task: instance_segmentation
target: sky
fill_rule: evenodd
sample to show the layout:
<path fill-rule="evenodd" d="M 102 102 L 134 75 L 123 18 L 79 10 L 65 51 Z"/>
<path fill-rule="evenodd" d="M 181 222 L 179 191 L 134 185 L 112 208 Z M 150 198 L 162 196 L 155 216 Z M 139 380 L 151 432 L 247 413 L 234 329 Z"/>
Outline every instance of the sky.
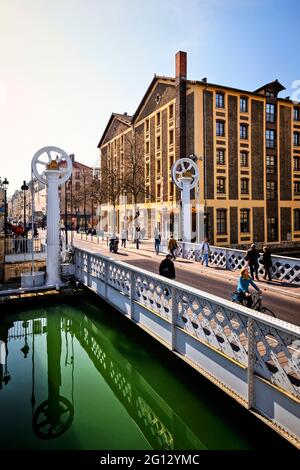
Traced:
<path fill-rule="evenodd" d="M 277 78 L 287 89 L 280 95 L 284 97 L 297 92 L 300 99 L 300 45 L 299 32 L 300 2 L 294 0 L 133 0 L 0 0 L 0 176 L 9 180 L 9 194 L 20 188 L 24 179 L 29 180 L 31 160 L 36 151 L 47 145 L 57 146 L 74 155 L 77 161 L 93 166 L 99 165 L 98 143 L 112 112 L 133 114 L 140 102 L 155 73 L 159 75 L 174 76 L 175 54 L 179 49 L 188 53 L 188 78 L 198 80 L 205 77 L 211 82 L 253 91 L 261 85 Z"/>

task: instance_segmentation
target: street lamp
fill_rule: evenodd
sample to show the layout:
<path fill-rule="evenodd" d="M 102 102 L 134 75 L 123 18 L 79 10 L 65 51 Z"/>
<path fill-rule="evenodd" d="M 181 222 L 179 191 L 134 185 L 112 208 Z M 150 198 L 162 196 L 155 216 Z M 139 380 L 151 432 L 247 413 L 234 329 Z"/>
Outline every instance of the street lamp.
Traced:
<path fill-rule="evenodd" d="M 91 195 L 91 228 L 93 232 L 94 215 L 94 204 L 96 201 L 96 199 L 94 195 Z"/>
<path fill-rule="evenodd" d="M 25 237 L 27 235 L 26 228 L 26 192 L 29 188 L 28 184 L 27 186 L 25 179 L 23 182 L 23 186 L 22 184 L 21 189 L 23 192 L 23 196 L 24 214 L 24 233 Z"/>
<path fill-rule="evenodd" d="M 1 187 L 4 191 L 4 233 L 6 236 L 7 232 L 7 191 L 9 183 L 6 177 L 2 182 L 1 177 L 0 179 L 0 189 Z"/>
<path fill-rule="evenodd" d="M 124 190 L 124 219 L 124 229 L 127 233 L 127 210 L 126 206 L 127 200 L 127 192 L 128 191 Z M 126 233 L 126 238 L 128 238 L 127 234 Z"/>

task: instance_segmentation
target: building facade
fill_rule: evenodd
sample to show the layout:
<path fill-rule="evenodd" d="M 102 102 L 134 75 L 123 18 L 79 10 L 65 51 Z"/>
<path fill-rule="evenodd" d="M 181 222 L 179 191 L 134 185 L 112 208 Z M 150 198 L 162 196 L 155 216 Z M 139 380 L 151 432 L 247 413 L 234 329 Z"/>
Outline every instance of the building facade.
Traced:
<path fill-rule="evenodd" d="M 65 183 L 59 187 L 60 205 L 60 212 L 62 225 L 67 225 L 69 229 L 79 227 L 85 227 L 85 224 L 88 228 L 92 225 L 97 225 L 96 214 L 96 206 L 92 202 L 92 192 L 93 170 L 92 168 L 75 160 L 75 157 L 72 153 L 70 156 L 72 160 L 72 173 L 70 179 Z M 60 166 L 64 166 L 63 162 Z M 92 210 L 94 215 L 92 216 Z"/>
<path fill-rule="evenodd" d="M 71 177 L 67 182 L 59 187 L 61 225 L 67 224 L 69 228 L 76 228 L 76 226 L 85 227 L 85 222 L 88 227 L 92 224 L 97 225 L 98 221 L 96 218 L 96 202 L 93 208 L 92 199 L 92 194 L 93 168 L 76 161 L 74 155 L 70 155 L 73 164 Z M 14 223 L 23 225 L 24 219 L 24 202 L 25 204 L 25 216 L 26 224 L 31 224 L 32 208 L 32 181 L 27 182 L 28 189 L 25 193 L 25 199 L 23 190 L 16 190 L 9 200 L 8 208 L 8 212 Z M 34 214 L 35 222 L 40 222 L 45 219 L 47 206 L 47 191 L 45 186 L 35 178 L 33 179 L 34 199 Z M 93 222 L 92 219 L 92 208 L 94 213 Z M 61 166 L 65 166 L 62 162 Z"/>
<path fill-rule="evenodd" d="M 195 240 L 201 240 L 204 231 L 213 244 L 225 246 L 232 245 L 246 245 L 253 242 L 296 242 L 300 240 L 300 104 L 278 96 L 285 88 L 276 80 L 267 84 L 252 92 L 210 83 L 205 79 L 195 81 L 187 79 L 187 55 L 180 51 L 176 55 L 176 78 L 155 76 L 136 111 L 132 117 L 113 113 L 99 142 L 101 170 L 109 167 L 122 179 L 122 172 L 129 157 L 125 142 L 129 136 L 142 142 L 142 152 L 137 156 L 144 170 L 140 176 L 143 180 L 144 191 L 139 194 L 137 200 L 140 222 L 149 237 L 153 236 L 154 227 L 158 226 L 167 238 L 172 231 L 179 239 L 181 236 L 181 216 L 180 191 L 174 186 L 169 172 L 173 163 L 181 157 L 191 156 L 197 164 L 200 176 L 198 187 L 191 192 L 192 228 Z M 135 219 L 136 207 L 128 197 L 126 186 L 121 187 L 119 201 L 116 207 L 118 228 L 121 229 L 124 220 L 128 222 Z M 103 208 L 108 213 L 112 209 L 109 194 Z"/>

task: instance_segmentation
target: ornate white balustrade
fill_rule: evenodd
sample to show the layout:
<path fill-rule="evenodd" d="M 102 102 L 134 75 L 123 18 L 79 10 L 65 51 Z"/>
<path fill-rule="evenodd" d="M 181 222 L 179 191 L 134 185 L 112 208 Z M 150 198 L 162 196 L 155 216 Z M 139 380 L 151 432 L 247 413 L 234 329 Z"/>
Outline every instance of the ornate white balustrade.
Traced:
<path fill-rule="evenodd" d="M 272 259 L 273 265 L 271 269 L 272 274 L 272 278 L 284 282 L 300 285 L 300 259 L 289 257 L 284 257 L 276 255 L 272 255 Z M 246 263 L 245 259 L 246 251 L 234 249 L 211 246 L 210 265 L 229 270 L 240 270 Z M 190 243 L 183 243 L 179 242 L 178 256 L 197 261 L 201 261 L 202 260 L 200 244 Z M 259 260 L 259 274 L 264 275 L 264 269 L 261 260 Z"/>
<path fill-rule="evenodd" d="M 99 254 L 97 255 L 75 248 L 76 277 L 153 336 L 169 348 L 249 409 L 253 410 L 279 432 L 299 446 L 300 444 L 300 328 L 199 290 Z M 219 256 L 221 266 L 224 261 L 222 254 L 215 251 L 215 257 Z"/>

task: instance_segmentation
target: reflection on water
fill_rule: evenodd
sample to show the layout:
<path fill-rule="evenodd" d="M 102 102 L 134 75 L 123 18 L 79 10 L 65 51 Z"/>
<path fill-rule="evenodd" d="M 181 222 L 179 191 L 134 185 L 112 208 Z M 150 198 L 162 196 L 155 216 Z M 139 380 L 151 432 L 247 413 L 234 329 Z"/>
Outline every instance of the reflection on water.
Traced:
<path fill-rule="evenodd" d="M 139 449 L 185 449 L 252 448 L 255 441 L 259 442 L 259 433 L 264 435 L 264 447 L 287 446 L 283 440 L 255 421 L 222 393 L 172 358 L 170 353 L 165 351 L 115 312 L 102 306 L 106 311 L 101 313 L 94 305 L 83 302 L 79 306 L 63 305 L 7 315 L 0 323 L 0 412 L 6 427 L 0 426 L 0 448 Z M 252 430 L 247 427 L 256 425 L 254 436 Z"/>

